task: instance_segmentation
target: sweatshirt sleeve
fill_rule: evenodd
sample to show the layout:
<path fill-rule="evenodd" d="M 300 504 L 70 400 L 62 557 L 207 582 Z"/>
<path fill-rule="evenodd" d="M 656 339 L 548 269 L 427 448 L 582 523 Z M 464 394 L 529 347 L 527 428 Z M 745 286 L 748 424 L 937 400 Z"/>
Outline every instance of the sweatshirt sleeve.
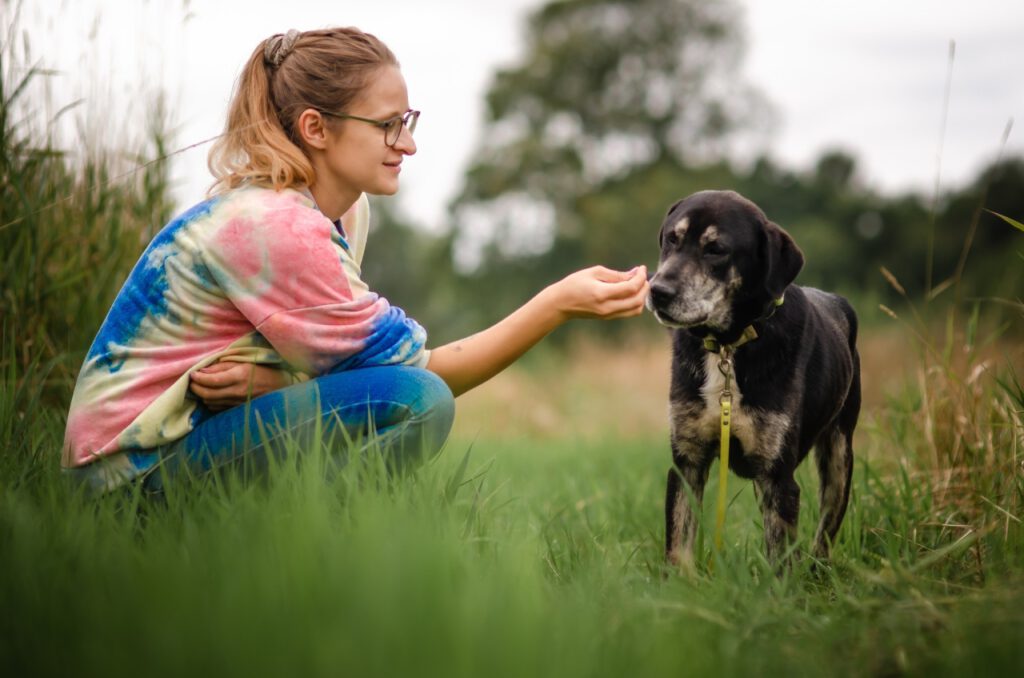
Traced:
<path fill-rule="evenodd" d="M 359 276 L 359 267 L 346 243 L 330 221 L 295 192 L 254 191 L 245 199 L 226 206 L 224 217 L 206 232 L 202 248 L 209 273 L 232 303 L 291 365 L 309 374 L 321 374 L 331 370 L 384 365 L 425 365 L 428 357 L 425 348 L 426 334 L 421 326 L 377 294 L 370 292 Z"/>

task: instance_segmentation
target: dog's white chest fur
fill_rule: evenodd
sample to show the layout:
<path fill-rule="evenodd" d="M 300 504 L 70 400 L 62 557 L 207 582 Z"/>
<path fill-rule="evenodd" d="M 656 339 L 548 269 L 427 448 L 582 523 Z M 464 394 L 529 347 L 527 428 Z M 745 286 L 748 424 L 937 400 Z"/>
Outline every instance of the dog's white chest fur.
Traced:
<path fill-rule="evenodd" d="M 747 456 L 756 456 L 771 460 L 779 456 L 791 419 L 784 414 L 744 406 L 742 393 L 734 376 L 731 382 L 732 401 L 731 414 L 731 436 L 738 440 L 743 449 L 735 451 Z M 721 410 L 720 399 L 725 386 L 725 379 L 719 367 L 720 356 L 716 354 L 707 353 L 704 360 L 705 380 L 701 388 L 703 404 L 695 408 L 696 403 L 672 404 L 672 424 L 677 433 L 684 433 L 686 438 L 694 438 L 705 441 L 718 441 L 721 429 Z"/>

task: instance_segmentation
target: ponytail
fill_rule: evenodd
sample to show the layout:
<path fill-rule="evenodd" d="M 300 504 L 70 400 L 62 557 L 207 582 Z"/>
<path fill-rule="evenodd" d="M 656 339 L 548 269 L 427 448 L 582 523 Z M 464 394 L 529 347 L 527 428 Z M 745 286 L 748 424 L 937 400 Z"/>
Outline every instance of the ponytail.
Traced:
<path fill-rule="evenodd" d="M 315 184 L 315 172 L 295 128 L 298 115 L 307 108 L 341 111 L 356 98 L 379 68 L 386 65 L 398 65 L 393 53 L 375 37 L 352 27 L 300 33 L 296 31 L 276 35 L 261 42 L 251 55 L 240 76 L 229 109 L 224 134 L 213 144 L 208 157 L 208 166 L 215 179 L 209 193 L 214 194 L 248 183 L 280 189 Z"/>

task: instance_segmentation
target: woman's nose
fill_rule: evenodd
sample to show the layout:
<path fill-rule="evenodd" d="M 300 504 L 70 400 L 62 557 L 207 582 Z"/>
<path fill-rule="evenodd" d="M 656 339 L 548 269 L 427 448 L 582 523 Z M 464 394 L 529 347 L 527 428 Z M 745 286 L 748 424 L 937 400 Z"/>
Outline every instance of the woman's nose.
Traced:
<path fill-rule="evenodd" d="M 403 127 L 398 140 L 394 145 L 394 149 L 406 155 L 415 155 L 417 148 L 413 135 L 406 126 Z"/>

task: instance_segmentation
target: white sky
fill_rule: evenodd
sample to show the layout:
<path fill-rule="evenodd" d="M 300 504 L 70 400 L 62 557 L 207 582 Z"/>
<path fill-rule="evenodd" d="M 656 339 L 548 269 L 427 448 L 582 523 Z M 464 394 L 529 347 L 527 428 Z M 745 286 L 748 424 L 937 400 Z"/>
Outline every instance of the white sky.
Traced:
<path fill-rule="evenodd" d="M 524 13 L 543 4 L 537 0 L 293 0 L 190 0 L 131 2 L 108 0 L 29 0 L 22 11 L 35 56 L 62 72 L 50 83 L 59 103 L 86 96 L 90 117 L 115 120 L 129 137 L 144 117 L 146 94 L 160 88 L 168 92 L 177 149 L 219 134 L 234 78 L 258 41 L 278 31 L 353 24 L 382 38 L 401 60 L 413 106 L 424 111 L 417 133 L 418 155 L 404 165 L 399 203 L 414 221 L 432 228 L 443 223 L 445 206 L 457 190 L 482 125 L 484 93 L 496 66 L 512 63 L 523 51 Z M 883 191 L 917 188 L 930 194 L 936 173 L 950 39 L 957 43 L 941 170 L 943 186 L 962 184 L 996 156 L 1005 125 L 1011 116 L 1024 126 L 1024 2 L 1013 0 L 860 0 L 856 3 L 803 0 L 743 0 L 749 46 L 743 74 L 763 92 L 778 111 L 779 125 L 767 143 L 776 158 L 789 165 L 806 168 L 824 147 L 842 147 L 859 157 L 862 180 Z M 179 154 L 174 163 L 175 193 L 182 208 L 200 199 L 209 182 L 205 146 Z M 1014 129 L 1006 152 L 1024 153 L 1024 130 Z"/>

